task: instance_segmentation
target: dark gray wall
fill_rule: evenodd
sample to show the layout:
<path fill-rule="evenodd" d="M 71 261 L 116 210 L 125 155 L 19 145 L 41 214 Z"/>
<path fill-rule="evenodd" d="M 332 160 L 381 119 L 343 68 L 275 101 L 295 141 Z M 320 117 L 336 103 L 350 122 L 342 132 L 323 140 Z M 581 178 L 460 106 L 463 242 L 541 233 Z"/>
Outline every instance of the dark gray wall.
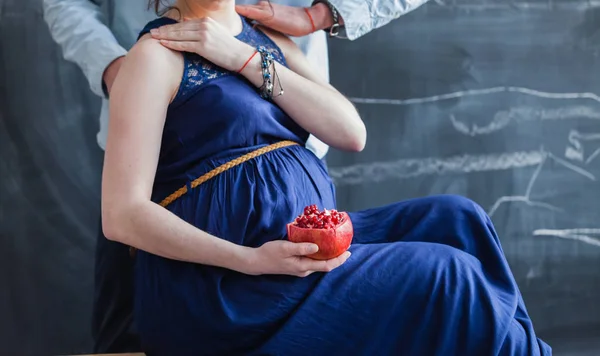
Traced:
<path fill-rule="evenodd" d="M 328 158 L 337 187 L 341 209 L 358 209 L 402 199 L 442 193 L 462 194 L 475 200 L 491 214 L 539 334 L 549 340 L 558 355 L 583 355 L 583 349 L 599 348 L 600 329 L 600 96 L 600 9 L 595 1 L 526 1 L 442 0 L 433 2 L 398 21 L 355 42 L 331 41 L 332 82 L 355 101 L 370 131 L 367 149 L 358 155 L 332 151 Z M 89 323 L 92 291 L 93 254 L 98 215 L 101 153 L 96 144 L 98 102 L 77 68 L 63 61 L 42 20 L 40 0 L 0 0 L 0 262 L 0 355 L 44 355 L 90 351 Z"/>
<path fill-rule="evenodd" d="M 41 1 L 0 0 L 0 279 L 0 355 L 47 355 L 72 352 L 90 351 L 91 340 L 89 324 L 92 296 L 93 254 L 99 209 L 100 167 L 101 153 L 96 143 L 98 102 L 90 93 L 78 68 L 65 62 L 52 41 L 41 13 Z"/>

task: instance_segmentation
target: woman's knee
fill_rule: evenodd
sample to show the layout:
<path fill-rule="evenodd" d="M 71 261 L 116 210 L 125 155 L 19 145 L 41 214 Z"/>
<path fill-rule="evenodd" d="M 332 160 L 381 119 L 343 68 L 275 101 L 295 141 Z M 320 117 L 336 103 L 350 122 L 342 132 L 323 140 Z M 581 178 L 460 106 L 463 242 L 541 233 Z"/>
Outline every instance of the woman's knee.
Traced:
<path fill-rule="evenodd" d="M 427 198 L 431 200 L 430 204 L 434 206 L 439 209 L 447 210 L 481 214 L 483 210 L 480 205 L 469 198 L 459 195 L 446 194 L 448 195 L 434 195 Z"/>
<path fill-rule="evenodd" d="M 399 245 L 398 248 L 402 248 L 404 253 L 407 253 L 412 257 L 408 258 L 420 268 L 414 268 L 424 274 L 422 277 L 429 275 L 437 279 L 440 273 L 444 273 L 457 268 L 467 270 L 477 267 L 479 263 L 475 257 L 458 248 L 445 244 L 425 242 L 410 242 L 405 245 Z"/>
<path fill-rule="evenodd" d="M 459 249 L 448 245 L 433 243 L 423 243 L 417 242 L 411 245 L 414 249 L 412 256 L 416 259 L 412 277 L 415 278 L 416 285 L 429 286 L 421 291 L 427 294 L 441 293 L 440 295 L 452 294 L 462 288 L 466 288 L 473 283 L 474 278 L 481 263 L 473 256 Z"/>
<path fill-rule="evenodd" d="M 448 217 L 472 220 L 474 219 L 487 222 L 489 218 L 487 214 L 479 204 L 468 198 L 458 195 L 434 195 L 423 199 L 427 199 L 426 203 L 430 206 L 431 210 L 443 217 L 444 216 Z"/>

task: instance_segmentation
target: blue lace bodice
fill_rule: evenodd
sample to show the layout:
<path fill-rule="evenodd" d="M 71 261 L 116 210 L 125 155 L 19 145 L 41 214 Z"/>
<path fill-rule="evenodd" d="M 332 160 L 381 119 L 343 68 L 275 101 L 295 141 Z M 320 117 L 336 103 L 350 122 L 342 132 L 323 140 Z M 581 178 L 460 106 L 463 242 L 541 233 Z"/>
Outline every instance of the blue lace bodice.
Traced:
<path fill-rule="evenodd" d="M 236 74 L 222 68 L 203 58 L 195 53 L 183 53 L 184 59 L 184 72 L 181 84 L 177 96 L 173 99 L 172 107 L 180 103 L 190 96 L 194 94 L 196 90 L 209 81 L 223 76 Z M 243 26 L 242 31 L 235 37 L 244 42 L 254 47 L 265 46 L 268 50 L 280 64 L 287 66 L 285 58 L 277 45 L 264 33 L 250 24 L 249 20 L 242 18 Z M 177 23 L 177 21 L 170 18 L 162 17 L 148 23 L 142 31 L 139 36 L 140 37 L 148 33 L 151 29 L 160 27 L 165 25 Z"/>

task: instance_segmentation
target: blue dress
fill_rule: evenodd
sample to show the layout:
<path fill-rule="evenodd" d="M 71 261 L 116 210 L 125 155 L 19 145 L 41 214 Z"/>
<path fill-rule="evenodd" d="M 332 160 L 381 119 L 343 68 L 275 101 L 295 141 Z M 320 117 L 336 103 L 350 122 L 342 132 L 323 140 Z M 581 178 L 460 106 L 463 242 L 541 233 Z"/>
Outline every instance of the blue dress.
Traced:
<path fill-rule="evenodd" d="M 551 348 L 537 337 L 491 221 L 481 208 L 471 201 L 457 196 L 436 196 L 406 201 L 350 214 L 355 230 L 351 257 L 340 267 L 329 273 L 316 273 L 304 278 L 274 275 L 251 276 L 218 267 L 181 262 L 138 251 L 135 269 L 135 320 L 144 350 L 148 355 L 418 355 L 551 355 Z M 323 163 L 303 145 L 309 134 L 273 103 L 260 97 L 256 88 L 242 76 L 224 70 L 193 54 L 184 53 L 185 69 L 180 89 L 168 110 L 152 200 L 160 201 L 177 189 L 219 165 L 262 146 L 284 140 L 291 140 L 302 144 L 272 151 L 231 169 L 201 185 L 168 206 L 169 210 L 187 222 L 213 235 L 241 245 L 257 247 L 268 241 L 286 238 L 286 224 L 294 219 L 306 205 L 315 204 L 330 209 L 336 206 L 334 187 Z M 243 30 L 236 38 L 254 46 L 261 45 L 268 47 L 283 66 L 287 64 L 275 42 L 244 20 Z M 167 18 L 160 18 L 149 23 L 140 36 L 157 27 L 176 22 Z"/>

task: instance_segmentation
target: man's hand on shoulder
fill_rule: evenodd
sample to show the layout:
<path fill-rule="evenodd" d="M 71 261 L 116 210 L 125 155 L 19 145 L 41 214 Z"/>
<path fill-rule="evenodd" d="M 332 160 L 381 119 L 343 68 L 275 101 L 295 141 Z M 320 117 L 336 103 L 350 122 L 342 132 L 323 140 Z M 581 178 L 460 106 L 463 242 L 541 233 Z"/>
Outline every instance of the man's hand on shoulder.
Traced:
<path fill-rule="evenodd" d="M 333 21 L 331 13 L 328 7 L 320 2 L 309 8 L 298 7 L 275 4 L 271 4 L 267 1 L 262 0 L 255 5 L 237 5 L 236 10 L 240 15 L 256 21 L 267 27 L 290 36 L 299 37 L 308 35 L 316 31 L 324 29 L 333 25 Z"/>

